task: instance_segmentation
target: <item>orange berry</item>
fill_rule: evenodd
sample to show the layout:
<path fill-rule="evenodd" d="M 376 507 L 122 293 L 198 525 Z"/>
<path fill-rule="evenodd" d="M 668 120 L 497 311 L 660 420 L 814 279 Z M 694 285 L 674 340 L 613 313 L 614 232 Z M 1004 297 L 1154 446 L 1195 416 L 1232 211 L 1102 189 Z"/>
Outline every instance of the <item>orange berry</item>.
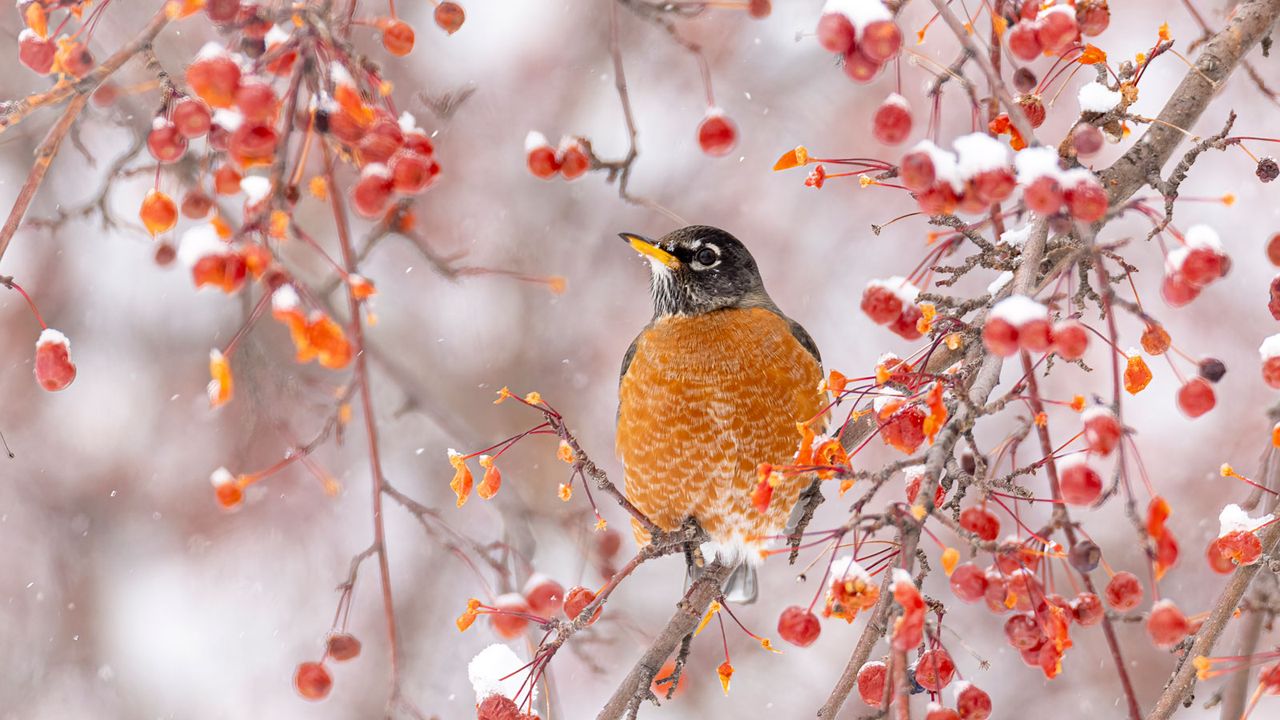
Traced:
<path fill-rule="evenodd" d="M 465 19 L 465 14 L 463 9 L 459 4 L 449 1 L 440 3 L 435 9 L 434 14 L 434 19 L 437 25 L 451 35 L 459 30 L 463 24 Z"/>
<path fill-rule="evenodd" d="M 298 665 L 294 677 L 294 686 L 298 693 L 307 700 L 316 701 L 322 700 L 328 695 L 332 685 L 332 678 L 321 662 L 305 662 Z"/>
<path fill-rule="evenodd" d="M 154 236 L 171 229 L 175 226 L 177 219 L 177 208 L 175 203 L 167 194 L 155 189 L 151 189 L 146 193 L 139 212 L 139 216 L 149 233 Z"/>
<path fill-rule="evenodd" d="M 407 23 L 401 20 L 389 19 L 382 27 L 382 41 L 385 49 L 393 55 L 402 57 L 410 54 L 414 46 L 415 36 L 413 28 Z"/>

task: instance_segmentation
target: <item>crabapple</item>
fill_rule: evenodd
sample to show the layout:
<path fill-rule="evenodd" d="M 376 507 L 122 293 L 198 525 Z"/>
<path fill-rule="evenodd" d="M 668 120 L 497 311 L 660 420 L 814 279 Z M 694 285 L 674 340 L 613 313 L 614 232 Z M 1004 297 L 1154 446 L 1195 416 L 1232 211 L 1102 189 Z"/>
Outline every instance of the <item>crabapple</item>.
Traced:
<path fill-rule="evenodd" d="M 723 156 L 732 151 L 737 141 L 737 131 L 735 125 L 718 109 L 712 107 L 697 128 L 698 143 L 704 153 L 713 156 Z"/>
<path fill-rule="evenodd" d="M 1136 576 L 1126 571 L 1121 571 L 1112 576 L 1104 591 L 1104 595 L 1108 605 L 1117 610 L 1126 611 L 1134 608 L 1141 602 L 1143 595 L 1142 585 Z"/>
<path fill-rule="evenodd" d="M 332 678 L 321 662 L 303 662 L 297 666 L 294 678 L 294 687 L 303 698 L 314 701 L 323 700 L 328 694 L 332 685 Z"/>
<path fill-rule="evenodd" d="M 327 641 L 327 655 L 337 661 L 346 661 L 357 657 L 361 650 L 361 642 L 353 635 L 346 633 L 337 633 L 330 636 Z"/>
<path fill-rule="evenodd" d="M 794 605 L 786 608 L 779 618 L 777 628 L 780 637 L 791 644 L 801 647 L 806 647 L 812 644 L 818 638 L 821 631 L 821 625 L 816 615 L 808 609 Z"/>
<path fill-rule="evenodd" d="M 963 563 L 954 569 L 949 580 L 952 591 L 958 598 L 965 602 L 972 603 L 979 601 L 984 597 L 988 584 L 986 576 L 982 570 L 972 563 Z"/>

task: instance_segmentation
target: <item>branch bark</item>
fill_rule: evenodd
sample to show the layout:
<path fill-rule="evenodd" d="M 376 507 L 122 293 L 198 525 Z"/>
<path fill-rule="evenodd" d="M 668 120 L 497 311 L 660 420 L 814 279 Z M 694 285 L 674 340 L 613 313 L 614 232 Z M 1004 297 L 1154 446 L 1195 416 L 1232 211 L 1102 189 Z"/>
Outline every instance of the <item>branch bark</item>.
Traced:
<path fill-rule="evenodd" d="M 1223 83 L 1242 61 L 1244 57 L 1275 24 L 1280 14 L 1280 0 L 1246 0 L 1237 6 L 1234 14 L 1226 26 L 1208 40 L 1192 69 L 1188 71 L 1161 111 L 1156 120 L 1130 149 L 1100 176 L 1110 196 L 1112 208 L 1124 202 L 1147 182 L 1148 177 L 1160 170 L 1186 135 L 1181 131 L 1190 131 Z"/>

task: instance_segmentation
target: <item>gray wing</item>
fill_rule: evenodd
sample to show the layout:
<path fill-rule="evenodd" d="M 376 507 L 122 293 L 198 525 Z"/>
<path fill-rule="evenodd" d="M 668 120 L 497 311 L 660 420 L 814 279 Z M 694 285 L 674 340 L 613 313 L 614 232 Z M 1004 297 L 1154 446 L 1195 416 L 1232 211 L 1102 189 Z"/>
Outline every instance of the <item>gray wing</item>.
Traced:
<path fill-rule="evenodd" d="M 787 320 L 791 332 L 793 336 L 814 358 L 821 367 L 822 363 L 820 353 L 813 339 L 799 323 L 779 313 L 780 316 Z"/>

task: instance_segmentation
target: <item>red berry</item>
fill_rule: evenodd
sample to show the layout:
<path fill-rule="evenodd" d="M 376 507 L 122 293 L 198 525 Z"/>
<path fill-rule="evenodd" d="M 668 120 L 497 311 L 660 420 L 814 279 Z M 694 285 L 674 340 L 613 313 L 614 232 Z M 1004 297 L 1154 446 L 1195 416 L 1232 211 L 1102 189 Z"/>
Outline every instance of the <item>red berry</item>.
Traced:
<path fill-rule="evenodd" d="M 871 282 L 863 292 L 860 308 L 874 322 L 879 325 L 884 325 L 895 321 L 901 316 L 904 304 L 902 298 L 887 284 L 879 282 Z"/>
<path fill-rule="evenodd" d="M 1280 388 L 1280 355 L 1266 358 L 1262 365 L 1262 374 L 1264 380 L 1269 387 L 1276 388 Z"/>
<path fill-rule="evenodd" d="M 358 214 L 367 218 L 376 218 L 381 216 L 389 204 L 393 189 L 393 185 L 384 168 L 379 169 L 370 165 L 376 169 L 372 172 L 365 172 L 352 188 L 351 197 L 353 205 Z"/>
<path fill-rule="evenodd" d="M 205 6 L 206 13 L 213 22 L 219 24 L 224 24 L 233 20 L 239 15 L 240 9 L 240 4 L 239 0 L 207 0 Z"/>
<path fill-rule="evenodd" d="M 1153 605 L 1147 620 L 1147 632 L 1156 646 L 1165 649 L 1171 648 L 1183 640 L 1190 633 L 1190 622 L 1171 600 L 1160 600 Z"/>
<path fill-rule="evenodd" d="M 1041 176 L 1032 181 L 1024 190 L 1023 194 L 1024 202 L 1029 210 L 1044 215 L 1052 215 L 1060 209 L 1063 203 L 1063 194 L 1057 181 L 1050 176 Z"/>
<path fill-rule="evenodd" d="M 1199 296 L 1200 290 L 1186 281 L 1182 274 L 1174 271 L 1164 277 L 1161 288 L 1161 296 L 1169 306 L 1176 308 L 1187 304 Z"/>
<path fill-rule="evenodd" d="M 1184 259 L 1179 270 L 1185 281 L 1195 287 L 1200 288 L 1223 276 L 1223 256 L 1210 248 L 1198 247 L 1189 250 Z"/>
<path fill-rule="evenodd" d="M 361 650 L 361 642 L 353 635 L 346 633 L 339 633 L 329 636 L 327 643 L 327 655 L 337 661 L 346 661 L 357 657 Z"/>
<path fill-rule="evenodd" d="M 612 558 L 618 553 L 621 548 L 622 538 L 621 533 L 612 528 L 608 528 L 603 533 L 596 533 L 596 551 L 603 558 L 607 559 Z"/>
<path fill-rule="evenodd" d="M 902 35 L 896 23 L 891 20 L 878 20 L 867 24 L 862 30 L 861 37 L 858 46 L 859 51 L 869 59 L 878 64 L 882 64 L 897 55 L 902 45 Z"/>
<path fill-rule="evenodd" d="M 1096 222 L 1105 216 L 1108 205 L 1108 201 L 1106 193 L 1101 186 L 1093 182 L 1083 182 L 1067 188 L 1064 194 L 1064 199 L 1072 216 L 1078 220 L 1086 222 Z"/>
<path fill-rule="evenodd" d="M 1059 474 L 1060 488 L 1063 501 L 1069 504 L 1085 506 L 1093 504 L 1101 494 L 1102 488 L 1102 480 L 1100 475 L 1091 467 L 1087 463 L 1082 455 L 1072 455 L 1059 463 Z"/>
<path fill-rule="evenodd" d="M 962 511 L 959 518 L 959 523 L 962 527 L 985 541 L 993 541 L 999 536 L 1000 523 L 998 518 L 991 512 L 979 506 L 972 506 Z"/>
<path fill-rule="evenodd" d="M 147 138 L 147 147 L 152 156 L 162 164 L 169 164 L 180 160 L 187 148 L 187 140 L 178 131 L 174 124 L 162 118 L 157 118 Z"/>
<path fill-rule="evenodd" d="M 939 181 L 922 191 L 916 192 L 916 200 L 922 212 L 931 215 L 948 214 L 954 211 L 959 199 L 949 182 Z"/>
<path fill-rule="evenodd" d="M 1018 650 L 1026 650 L 1038 646 L 1046 638 L 1034 616 L 1027 614 L 1014 614 L 1004 624 L 1004 633 L 1010 645 Z"/>
<path fill-rule="evenodd" d="M 57 45 L 50 39 L 43 39 L 33 31 L 25 28 L 19 35 L 19 60 L 30 69 L 38 74 L 43 75 L 51 72 L 57 52 Z"/>
<path fill-rule="evenodd" d="M 1269 261 L 1276 266 L 1280 266 L 1280 233 L 1275 233 L 1269 239 L 1266 248 L 1266 254 Z"/>
<path fill-rule="evenodd" d="M 858 693 L 864 704 L 877 708 L 882 707 L 883 703 L 887 672 L 885 663 L 880 661 L 872 661 L 864 664 L 859 670 L 856 678 Z"/>
<path fill-rule="evenodd" d="M 987 584 L 984 594 L 984 600 L 989 610 L 997 614 L 1006 613 L 1010 608 L 1004 603 L 1008 593 L 1008 585 L 1005 574 L 994 566 L 987 569 L 984 574 Z"/>
<path fill-rule="evenodd" d="M 1107 407 L 1100 405 L 1096 405 L 1083 412 L 1082 417 L 1085 437 L 1091 452 L 1104 456 L 1109 455 L 1120 442 L 1122 429 L 1115 415 Z"/>
<path fill-rule="evenodd" d="M 902 312 L 889 326 L 890 330 L 901 337 L 910 341 L 918 339 L 924 334 L 920 332 L 918 322 L 923 316 L 922 311 L 913 304 L 905 304 Z"/>
<path fill-rule="evenodd" d="M 392 19 L 382 27 L 382 40 L 385 49 L 393 55 L 401 57 L 409 55 L 414 47 L 415 36 L 413 28 L 406 22 L 396 19 Z"/>
<path fill-rule="evenodd" d="M 934 184 L 936 178 L 934 164 L 929 153 L 922 150 L 915 150 L 904 155 L 900 164 L 899 174 L 904 186 L 914 192 L 924 191 Z"/>
<path fill-rule="evenodd" d="M 1032 61 L 1039 57 L 1043 50 L 1043 46 L 1038 36 L 1035 23 L 1024 20 L 1018 22 L 1009 30 L 1008 37 L 1009 49 L 1014 56 L 1024 61 Z"/>
<path fill-rule="evenodd" d="M 912 119 L 910 109 L 904 98 L 896 93 L 889 96 L 877 109 L 873 119 L 873 136 L 882 143 L 889 145 L 896 145 L 901 143 L 909 136 L 912 126 Z"/>
<path fill-rule="evenodd" d="M 246 121 L 268 123 L 273 122 L 278 112 L 279 100 L 271 85 L 263 81 L 254 79 L 244 82 L 237 87 L 234 94 L 234 104 L 244 117 Z"/>
<path fill-rule="evenodd" d="M 971 683 L 965 683 L 956 694 L 956 710 L 962 720 L 986 720 L 990 717 L 992 709 L 992 701 L 987 693 Z"/>
<path fill-rule="evenodd" d="M 1047 319 L 1037 319 L 1027 322 L 1018 328 L 1018 340 L 1022 348 L 1032 352 L 1046 352 L 1053 346 L 1054 340 L 1051 326 Z"/>
<path fill-rule="evenodd" d="M 906 470 L 907 475 L 906 498 L 908 502 L 914 505 L 918 496 L 925 475 L 924 466 L 915 466 Z M 936 508 L 941 506 L 945 498 L 946 488 L 939 483 L 935 490 L 934 497 L 934 507 Z"/>
<path fill-rule="evenodd" d="M 1126 571 L 1122 571 L 1115 574 L 1111 579 L 1105 589 L 1104 594 L 1107 604 L 1116 610 L 1125 611 L 1135 608 L 1141 602 L 1144 592 L 1141 584 L 1137 577 Z"/>
<path fill-rule="evenodd" d="M 465 19 L 465 14 L 463 9 L 459 4 L 449 1 L 439 3 L 434 12 L 434 19 L 437 25 L 451 35 L 459 30 L 463 24 Z"/>
<path fill-rule="evenodd" d="M 854 46 L 856 33 L 855 29 L 847 16 L 840 12 L 822 13 L 817 26 L 817 38 L 820 45 L 829 52 L 840 54 L 845 54 Z"/>
<path fill-rule="evenodd" d="M 84 43 L 77 41 L 61 44 L 55 54 L 55 63 L 59 66 L 61 71 L 71 75 L 78 79 L 83 77 L 94 67 L 94 58 Z"/>
<path fill-rule="evenodd" d="M 748 12 L 751 17 L 755 19 L 762 19 L 768 17 L 771 13 L 772 7 L 771 0 L 749 0 L 748 7 Z"/>
<path fill-rule="evenodd" d="M 554 580 L 539 573 L 535 573 L 529 578 L 524 587 L 524 598 L 533 613 L 546 617 L 550 617 L 560 611 L 564 605 L 565 593 L 564 587 Z"/>
<path fill-rule="evenodd" d="M 698 142 L 703 152 L 712 156 L 722 156 L 728 154 L 735 147 L 737 140 L 737 130 L 733 123 L 719 109 L 711 108 L 699 125 L 697 131 Z"/>
<path fill-rule="evenodd" d="M 1177 403 L 1182 412 L 1191 418 L 1196 418 L 1212 410 L 1216 402 L 1215 394 L 1211 384 L 1203 378 L 1194 377 L 1182 385 L 1177 394 Z"/>
<path fill-rule="evenodd" d="M 393 190 L 402 195 L 411 195 L 419 193 L 426 189 L 435 177 L 433 170 L 434 161 L 429 158 L 418 153 L 406 150 L 400 150 L 390 160 L 389 169 L 392 179 Z"/>
<path fill-rule="evenodd" d="M 63 390 L 73 382 L 77 373 L 76 367 L 69 355 L 69 342 L 64 334 L 46 327 L 37 339 L 34 368 L 35 377 L 43 389 L 52 392 Z"/>
<path fill-rule="evenodd" d="M 869 58 L 861 52 L 861 47 L 856 47 L 844 55 L 844 62 L 843 67 L 845 74 L 856 82 L 863 83 L 870 82 L 877 74 L 881 68 L 881 64 Z"/>
<path fill-rule="evenodd" d="M 207 105 L 199 99 L 191 97 L 187 97 L 180 100 L 174 105 L 171 119 L 180 134 L 187 139 L 194 139 L 205 135 L 211 129 L 211 114 Z"/>
<path fill-rule="evenodd" d="M 1068 5 L 1058 5 L 1039 15 L 1037 21 L 1036 38 L 1043 47 L 1046 54 L 1055 55 L 1060 55 L 1073 45 L 1079 35 L 1079 31 L 1074 14 Z"/>
<path fill-rule="evenodd" d="M 581 144 L 575 138 L 567 141 L 562 141 L 561 148 L 558 157 L 559 170 L 564 178 L 571 181 L 585 174 L 590 166 L 590 161 Z"/>
<path fill-rule="evenodd" d="M 272 126 L 259 122 L 245 122 L 230 135 L 227 145 L 228 151 L 242 167 L 265 164 L 273 158 L 278 141 L 278 135 Z"/>
<path fill-rule="evenodd" d="M 1008 574 L 1006 581 L 1008 593 L 1012 594 L 1015 599 L 1015 609 L 1026 611 L 1035 609 L 1044 596 L 1043 588 L 1034 573 L 1028 569 L 1019 569 Z"/>
<path fill-rule="evenodd" d="M 801 647 L 807 647 L 817 640 L 821 631 L 820 621 L 814 613 L 805 608 L 793 605 L 784 610 L 778 621 L 777 630 L 780 637 L 791 644 Z"/>
<path fill-rule="evenodd" d="M 1019 331 L 1008 321 L 999 317 L 987 319 L 983 327 L 982 336 L 985 347 L 993 353 L 1002 357 L 1010 357 L 1018 351 Z"/>
<path fill-rule="evenodd" d="M 516 593 L 508 593 L 497 597 L 492 606 L 500 612 L 488 614 L 493 631 L 500 637 L 507 640 L 518 638 L 524 633 L 529 624 L 529 620 L 523 616 L 532 612 L 523 597 Z"/>
<path fill-rule="evenodd" d="M 535 177 L 546 180 L 553 178 L 560 171 L 560 164 L 555 151 L 541 133 L 530 132 L 526 140 L 527 167 Z"/>
<path fill-rule="evenodd" d="M 1001 168 L 980 172 L 969 181 L 969 187 L 973 190 L 977 200 L 981 202 L 983 206 L 1003 201 L 1008 198 L 1016 187 L 1016 181 L 1014 175 L 1007 169 Z"/>
<path fill-rule="evenodd" d="M 988 584 L 987 579 L 983 571 L 972 563 L 963 563 L 955 568 L 950 578 L 949 582 L 953 593 L 964 602 L 973 603 L 979 601 L 984 597 Z"/>
<path fill-rule="evenodd" d="M 1085 353 L 1088 347 L 1089 337 L 1088 332 L 1082 324 L 1075 320 L 1064 320 L 1053 326 L 1052 333 L 1054 350 L 1057 355 L 1067 360 L 1075 360 L 1081 358 Z"/>
<path fill-rule="evenodd" d="M 297 666 L 294 678 L 294 686 L 298 693 L 305 699 L 315 701 L 324 699 L 328 694 L 332 685 L 332 678 L 321 662 L 303 662 Z"/>
<path fill-rule="evenodd" d="M 1095 593 L 1081 592 L 1070 604 L 1074 621 L 1081 626 L 1091 626 L 1101 621 L 1105 615 L 1105 609 L 1101 601 Z"/>
<path fill-rule="evenodd" d="M 954 663 L 945 649 L 938 648 L 928 650 L 922 653 L 915 666 L 915 674 L 916 682 L 927 690 L 937 692 L 948 685 L 953 678 L 956 670 Z"/>
<path fill-rule="evenodd" d="M 232 106 L 241 75 L 240 68 L 232 58 L 224 54 L 213 54 L 198 59 L 187 68 L 186 79 L 188 84 L 194 92 L 210 106 L 216 108 L 228 108 Z"/>
<path fill-rule="evenodd" d="M 565 615 L 571 620 L 576 619 L 588 605 L 596 599 L 596 593 L 580 586 L 576 586 L 569 589 L 565 597 L 563 608 Z M 595 612 L 587 623 L 589 625 L 594 623 L 600 616 L 604 606 L 600 606 Z"/>

